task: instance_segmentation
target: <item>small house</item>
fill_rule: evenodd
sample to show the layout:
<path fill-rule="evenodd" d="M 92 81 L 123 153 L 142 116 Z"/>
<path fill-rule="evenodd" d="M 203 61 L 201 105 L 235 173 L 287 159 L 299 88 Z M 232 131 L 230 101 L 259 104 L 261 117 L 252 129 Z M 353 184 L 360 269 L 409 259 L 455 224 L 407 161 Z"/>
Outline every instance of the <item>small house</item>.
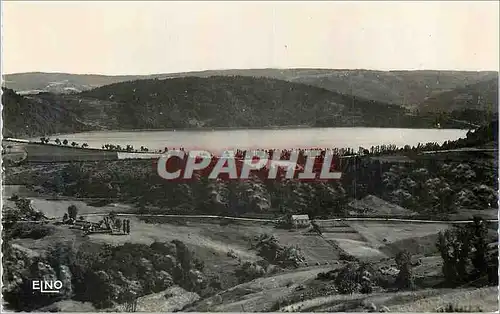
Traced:
<path fill-rule="evenodd" d="M 305 228 L 310 226 L 310 220 L 308 215 L 306 214 L 302 214 L 304 215 L 290 215 L 289 217 L 289 221 L 292 226 L 296 228 Z"/>

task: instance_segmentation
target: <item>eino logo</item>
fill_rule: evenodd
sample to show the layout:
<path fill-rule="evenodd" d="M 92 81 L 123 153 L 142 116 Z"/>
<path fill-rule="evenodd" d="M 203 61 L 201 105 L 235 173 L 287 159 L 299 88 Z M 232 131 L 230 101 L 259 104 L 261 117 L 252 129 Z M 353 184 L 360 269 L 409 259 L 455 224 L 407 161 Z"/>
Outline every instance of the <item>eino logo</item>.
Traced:
<path fill-rule="evenodd" d="M 62 282 L 58 280 L 53 281 L 51 280 L 33 280 L 32 283 L 32 289 L 35 291 L 39 291 L 44 294 L 49 293 L 55 294 L 59 293 L 63 286 Z"/>

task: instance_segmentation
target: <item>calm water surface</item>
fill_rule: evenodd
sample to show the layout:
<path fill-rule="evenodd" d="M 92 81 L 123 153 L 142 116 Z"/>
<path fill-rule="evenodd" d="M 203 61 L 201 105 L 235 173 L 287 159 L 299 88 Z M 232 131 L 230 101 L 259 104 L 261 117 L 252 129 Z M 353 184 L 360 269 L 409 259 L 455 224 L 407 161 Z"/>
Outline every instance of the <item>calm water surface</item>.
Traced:
<path fill-rule="evenodd" d="M 90 147 L 100 148 L 105 143 L 124 146 L 130 144 L 137 148 L 144 145 L 150 149 L 176 148 L 181 147 L 188 149 L 222 150 L 226 149 L 273 148 L 281 149 L 303 147 L 301 148 L 320 147 L 348 147 L 356 149 L 361 146 L 368 148 L 372 146 L 387 144 L 394 144 L 398 146 L 410 145 L 415 147 L 418 143 L 437 142 L 441 144 L 447 140 L 455 140 L 461 137 L 465 137 L 467 130 L 449 129 L 408 129 L 386 128 L 302 128 L 298 129 L 287 129 L 265 130 L 259 129 L 243 130 L 158 131 L 113 131 L 80 133 L 52 136 L 51 140 L 57 138 L 80 143 L 88 143 Z"/>

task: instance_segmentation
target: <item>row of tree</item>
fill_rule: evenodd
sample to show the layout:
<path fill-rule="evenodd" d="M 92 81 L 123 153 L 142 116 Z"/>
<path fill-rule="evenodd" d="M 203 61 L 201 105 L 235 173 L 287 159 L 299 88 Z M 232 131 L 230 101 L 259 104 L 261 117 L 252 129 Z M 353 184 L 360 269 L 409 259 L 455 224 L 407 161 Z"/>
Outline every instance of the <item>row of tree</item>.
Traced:
<path fill-rule="evenodd" d="M 132 146 L 134 145 L 126 145 L 126 147 L 122 147 L 121 145 L 107 144 L 105 144 L 100 147 L 104 150 L 118 151 L 133 152 L 139 152 L 137 151 L 144 152 L 148 152 L 149 150 L 147 147 L 143 146 L 141 146 L 139 150 L 136 149 Z"/>
<path fill-rule="evenodd" d="M 81 144 L 77 144 L 79 143 L 72 141 L 74 142 L 68 143 L 70 142 L 66 139 L 62 140 L 62 141 L 58 138 L 57 138 L 53 141 L 58 145 L 62 145 L 66 146 L 70 144 L 70 145 L 74 147 L 77 147 Z M 40 141 L 43 144 L 47 144 L 49 143 L 51 139 L 48 137 L 42 137 L 41 136 Z M 85 148 L 89 146 L 87 143 L 84 143 L 80 145 L 82 146 L 80 147 Z"/>
<path fill-rule="evenodd" d="M 100 147 L 104 150 L 118 151 L 133 152 L 148 152 L 149 150 L 146 146 L 141 146 L 139 150 L 135 149 L 132 145 L 126 145 L 126 147 L 122 147 L 121 145 L 105 144 Z M 74 141 L 70 143 L 67 139 L 62 140 L 62 141 L 58 138 L 57 137 L 54 141 L 55 144 L 59 145 L 63 145 L 65 146 L 70 145 L 74 147 L 78 147 L 81 145 L 80 144 Z M 47 144 L 52 140 L 48 137 L 40 137 L 40 142 L 43 144 Z M 85 143 L 81 144 L 82 149 L 83 148 L 89 147 L 88 143 Z"/>

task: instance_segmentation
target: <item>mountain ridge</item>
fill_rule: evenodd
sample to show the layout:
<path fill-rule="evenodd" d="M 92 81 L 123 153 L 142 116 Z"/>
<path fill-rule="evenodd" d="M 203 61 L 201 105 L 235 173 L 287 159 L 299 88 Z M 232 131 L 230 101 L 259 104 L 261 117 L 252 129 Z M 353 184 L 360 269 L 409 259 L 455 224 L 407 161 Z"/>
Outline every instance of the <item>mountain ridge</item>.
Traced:
<path fill-rule="evenodd" d="M 386 71 L 355 69 L 320 69 L 308 68 L 280 69 L 266 68 L 264 69 L 242 69 L 212 70 L 144 75 L 121 75 L 113 76 L 89 74 L 49 73 L 42 72 L 18 73 L 5 75 L 5 87 L 13 89 L 21 93 L 45 91 L 60 93 L 67 93 L 73 91 L 83 91 L 109 84 L 142 79 L 167 79 L 183 77 L 235 76 L 265 77 L 306 84 L 327 89 L 336 92 L 394 104 L 416 107 L 428 98 L 438 93 L 462 87 L 490 79 L 498 78 L 498 72 L 490 71 L 446 71 L 424 70 L 400 70 Z M 60 86 L 48 86 L 54 82 L 61 82 Z M 65 90 L 65 86 L 70 90 Z"/>
<path fill-rule="evenodd" d="M 29 137 L 59 133 L 71 133 L 85 131 L 136 129 L 195 129 L 218 128 L 260 128 L 299 125 L 315 127 L 406 127 L 427 128 L 434 127 L 439 115 L 414 115 L 405 108 L 359 97 L 341 94 L 318 87 L 276 79 L 260 78 L 245 76 L 213 76 L 208 78 L 192 77 L 184 77 L 168 80 L 153 79 L 132 81 L 112 84 L 75 94 L 63 94 L 41 93 L 36 95 L 22 96 L 11 90 L 5 90 L 2 96 L 4 121 L 5 121 L 4 136 L 24 136 Z M 443 120 L 442 127 L 458 127 Z"/>

